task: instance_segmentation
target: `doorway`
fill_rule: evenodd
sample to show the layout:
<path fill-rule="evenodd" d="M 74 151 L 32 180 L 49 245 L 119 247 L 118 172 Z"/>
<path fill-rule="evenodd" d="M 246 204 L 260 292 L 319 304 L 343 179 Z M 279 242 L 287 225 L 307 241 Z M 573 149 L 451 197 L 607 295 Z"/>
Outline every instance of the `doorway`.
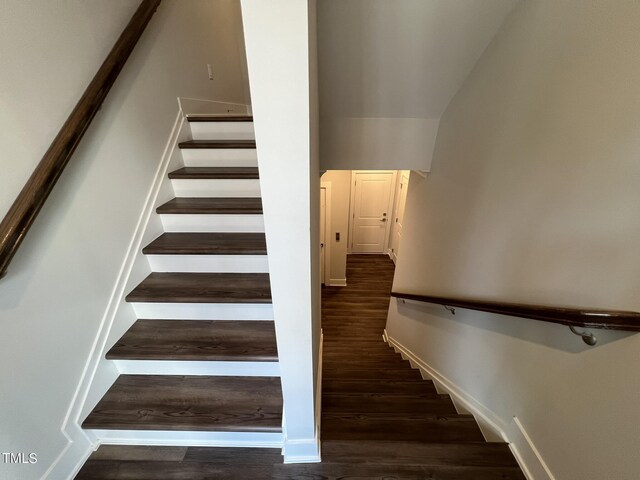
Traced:
<path fill-rule="evenodd" d="M 390 220 L 393 209 L 394 190 L 397 171 L 352 171 L 352 181 L 351 210 L 352 214 L 350 236 L 350 253 L 375 253 L 380 254 L 389 252 L 389 242 Z"/>

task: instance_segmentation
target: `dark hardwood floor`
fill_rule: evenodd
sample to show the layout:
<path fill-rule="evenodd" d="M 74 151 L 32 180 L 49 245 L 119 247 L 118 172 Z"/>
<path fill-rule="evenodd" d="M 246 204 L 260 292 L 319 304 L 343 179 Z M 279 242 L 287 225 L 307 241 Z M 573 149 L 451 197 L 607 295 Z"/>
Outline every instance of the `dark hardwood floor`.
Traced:
<path fill-rule="evenodd" d="M 284 465 L 279 450 L 179 447 L 129 447 L 103 446 L 91 457 L 76 478 L 97 480 L 136 479 L 200 480 L 209 479 L 263 479 L 454 480 L 521 480 L 525 479 L 506 444 L 485 442 L 473 416 L 457 414 L 449 396 L 438 394 L 432 382 L 423 380 L 421 375 L 381 340 L 386 320 L 394 268 L 387 256 L 351 255 L 348 260 L 348 287 L 323 288 L 322 313 L 324 337 L 322 439 L 322 463 Z"/>

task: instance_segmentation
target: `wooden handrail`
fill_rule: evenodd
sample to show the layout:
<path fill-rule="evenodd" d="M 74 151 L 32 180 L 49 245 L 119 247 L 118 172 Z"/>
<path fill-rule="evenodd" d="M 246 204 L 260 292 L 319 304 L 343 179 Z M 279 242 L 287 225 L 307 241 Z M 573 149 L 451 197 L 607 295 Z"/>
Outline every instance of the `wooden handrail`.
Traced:
<path fill-rule="evenodd" d="M 82 96 L 30 177 L 0 224 L 0 278 L 4 277 L 12 259 L 83 136 L 100 107 L 161 1 L 162 0 L 143 0 Z"/>
<path fill-rule="evenodd" d="M 442 297 L 400 292 L 392 292 L 391 297 L 437 304 L 449 307 L 456 307 L 525 318 L 560 324 L 572 327 L 577 327 L 631 331 L 640 331 L 640 313 L 631 311 L 610 310 L 575 307 L 566 307 L 523 304 L 452 297 Z"/>

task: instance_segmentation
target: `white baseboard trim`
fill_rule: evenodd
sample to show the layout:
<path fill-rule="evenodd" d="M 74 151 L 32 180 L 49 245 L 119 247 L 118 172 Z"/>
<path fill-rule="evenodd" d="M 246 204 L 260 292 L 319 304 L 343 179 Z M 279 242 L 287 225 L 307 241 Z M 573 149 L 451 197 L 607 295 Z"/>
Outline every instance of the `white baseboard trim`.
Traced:
<path fill-rule="evenodd" d="M 526 476 L 530 480 L 555 480 L 555 478 L 543 459 L 540 453 L 527 433 L 519 419 L 517 417 L 513 417 L 509 430 L 508 436 L 511 442 L 510 447 L 517 460 Z"/>
<path fill-rule="evenodd" d="M 321 462 L 320 443 L 317 431 L 313 439 L 306 439 L 286 440 L 282 450 L 285 464 L 306 463 L 316 463 Z"/>
<path fill-rule="evenodd" d="M 284 463 L 288 464 L 301 463 L 316 463 L 321 462 L 321 449 L 320 434 L 321 428 L 322 382 L 323 360 L 323 333 L 321 329 L 318 357 L 318 365 L 315 404 L 315 431 L 314 438 L 310 439 L 296 440 L 285 440 L 282 452 L 284 459 Z"/>
<path fill-rule="evenodd" d="M 340 279 L 329 279 L 329 282 L 327 286 L 339 286 L 343 287 L 347 286 L 347 282 L 346 278 L 342 278 Z"/>
<path fill-rule="evenodd" d="M 96 446 L 96 438 L 80 428 L 80 416 L 87 398 L 101 359 L 103 358 L 109 333 L 125 294 L 125 288 L 136 259 L 141 249 L 141 245 L 149 219 L 154 210 L 155 203 L 181 133 L 185 124 L 184 118 L 179 111 L 156 171 L 154 179 L 149 191 L 113 288 L 78 384 L 71 401 L 61 430 L 69 440 L 69 444 L 52 464 L 43 477 L 55 479 L 72 478 Z"/>
<path fill-rule="evenodd" d="M 382 338 L 405 358 L 409 360 L 412 366 L 419 369 L 423 377 L 433 380 L 439 391 L 443 391 L 449 394 L 456 405 L 460 405 L 462 409 L 472 414 L 476 419 L 483 433 L 487 439 L 494 439 L 508 443 L 513 454 L 528 480 L 555 480 L 536 447 L 518 419 L 515 416 L 509 426 L 491 410 L 477 400 L 447 377 L 426 363 L 406 347 L 389 335 L 385 329 Z"/>
<path fill-rule="evenodd" d="M 70 480 L 74 478 L 90 455 L 95 449 L 93 442 L 89 441 L 89 437 L 82 432 L 79 427 L 76 427 L 76 433 L 71 435 L 67 432 L 63 432 L 68 442 L 61 452 L 41 478 L 41 480 L 48 479 L 66 479 Z"/>

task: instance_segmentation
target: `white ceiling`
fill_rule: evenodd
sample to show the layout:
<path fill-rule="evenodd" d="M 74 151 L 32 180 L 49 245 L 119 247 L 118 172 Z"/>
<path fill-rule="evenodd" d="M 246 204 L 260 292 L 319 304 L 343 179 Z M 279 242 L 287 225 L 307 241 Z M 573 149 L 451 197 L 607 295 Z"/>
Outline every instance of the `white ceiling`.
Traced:
<path fill-rule="evenodd" d="M 318 0 L 318 28 L 320 107 L 322 116 L 361 117 L 398 117 L 439 118 L 511 10 L 521 0 Z"/>

